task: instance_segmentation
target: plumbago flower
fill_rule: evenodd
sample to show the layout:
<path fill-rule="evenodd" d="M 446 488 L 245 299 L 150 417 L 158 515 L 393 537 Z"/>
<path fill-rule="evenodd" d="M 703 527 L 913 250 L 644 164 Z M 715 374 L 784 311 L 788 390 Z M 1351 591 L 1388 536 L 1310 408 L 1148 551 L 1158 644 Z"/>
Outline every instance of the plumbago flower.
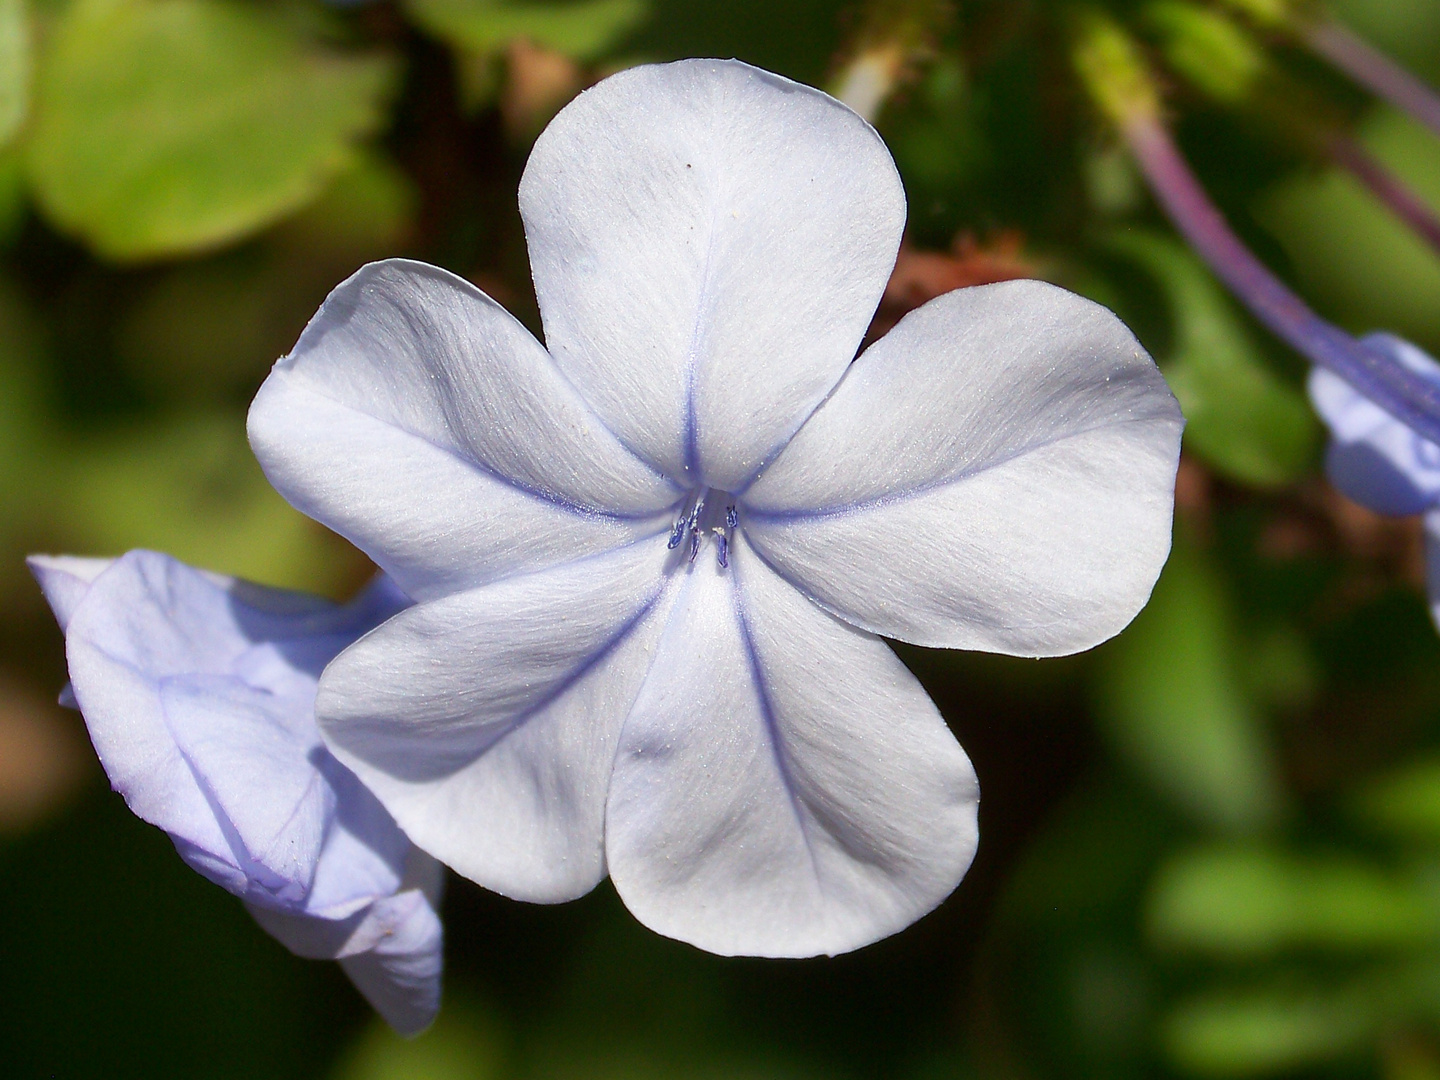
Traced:
<path fill-rule="evenodd" d="M 953 292 L 918 309 L 851 364 L 896 257 L 906 212 L 898 172 L 874 129 L 829 96 L 737 62 L 691 61 L 626 70 L 568 104 L 536 142 L 519 190 L 546 346 L 485 295 L 445 271 L 403 260 L 370 265 L 336 289 L 258 393 L 250 414 L 250 440 L 271 481 L 293 504 L 363 547 L 417 603 L 342 652 L 323 673 L 316 709 L 327 746 L 373 790 L 415 842 L 475 882 L 516 898 L 553 903 L 584 894 L 608 873 L 628 907 L 651 928 L 716 952 L 797 956 L 848 951 L 899 930 L 938 904 L 961 879 L 976 849 L 977 784 L 969 762 L 921 687 L 880 638 L 1039 657 L 1080 651 L 1118 632 L 1144 603 L 1168 551 L 1181 416 L 1158 371 L 1131 334 L 1106 310 L 1047 284 L 1020 281 Z"/>
<path fill-rule="evenodd" d="M 1326 453 L 1326 473 L 1333 485 L 1346 497 L 1378 513 L 1391 516 L 1423 515 L 1428 585 L 1432 616 L 1440 626 L 1440 448 L 1388 413 L 1336 375 L 1317 367 L 1311 371 L 1308 386 L 1312 403 L 1333 434 Z M 1434 384 L 1440 386 L 1440 364 L 1412 343 L 1387 333 L 1371 333 L 1359 343 Z"/>
<path fill-rule="evenodd" d="M 299 956 L 337 959 L 358 988 L 394 1028 L 409 1035 L 427 1026 L 440 1004 L 441 928 L 434 906 L 442 879 L 439 864 L 411 845 L 382 806 L 321 744 L 312 709 L 319 673 L 334 654 L 410 602 L 383 576 L 347 607 L 194 570 L 164 555 L 136 550 L 116 560 L 36 556 L 28 560 L 66 636 L 71 683 L 63 699 L 81 710 L 102 765 L 134 814 L 168 832 L 183 860 L 202 875 L 241 897 L 260 925 Z"/>

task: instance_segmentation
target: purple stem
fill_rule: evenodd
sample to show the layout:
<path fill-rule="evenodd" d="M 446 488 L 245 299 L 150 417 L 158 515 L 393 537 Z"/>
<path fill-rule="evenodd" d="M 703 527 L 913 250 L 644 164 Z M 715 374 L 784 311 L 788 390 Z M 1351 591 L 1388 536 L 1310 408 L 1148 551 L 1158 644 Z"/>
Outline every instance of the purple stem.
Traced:
<path fill-rule="evenodd" d="M 1391 59 L 1340 24 L 1330 20 L 1323 20 L 1313 24 L 1302 32 L 1304 39 L 1312 50 L 1329 61 L 1360 84 L 1440 134 L 1440 98 L 1433 89 L 1401 67 Z"/>
<path fill-rule="evenodd" d="M 1353 175 L 1378 199 L 1436 250 L 1440 252 L 1440 220 L 1427 204 L 1409 187 L 1354 141 L 1344 136 L 1336 136 L 1329 141 L 1330 154 L 1335 161 Z"/>
<path fill-rule="evenodd" d="M 1163 124 L 1155 118 L 1134 116 L 1123 128 L 1125 138 L 1168 216 L 1226 285 L 1273 332 L 1312 361 L 1342 377 L 1360 393 L 1426 439 L 1440 444 L 1440 388 L 1369 348 L 1318 316 L 1242 244 L 1195 178 Z"/>

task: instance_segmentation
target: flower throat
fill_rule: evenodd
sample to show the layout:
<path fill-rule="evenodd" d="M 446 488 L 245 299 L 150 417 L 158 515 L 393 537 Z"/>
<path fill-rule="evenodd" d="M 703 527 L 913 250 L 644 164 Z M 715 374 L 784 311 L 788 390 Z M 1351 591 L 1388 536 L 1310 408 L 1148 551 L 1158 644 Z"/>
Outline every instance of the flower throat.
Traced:
<path fill-rule="evenodd" d="M 673 551 L 688 541 L 688 560 L 693 563 L 698 555 L 705 536 L 709 535 L 715 538 L 718 565 L 723 568 L 728 567 L 730 538 L 738 522 L 736 506 L 733 498 L 729 493 L 704 487 L 682 506 L 687 507 L 676 520 L 667 546 Z"/>

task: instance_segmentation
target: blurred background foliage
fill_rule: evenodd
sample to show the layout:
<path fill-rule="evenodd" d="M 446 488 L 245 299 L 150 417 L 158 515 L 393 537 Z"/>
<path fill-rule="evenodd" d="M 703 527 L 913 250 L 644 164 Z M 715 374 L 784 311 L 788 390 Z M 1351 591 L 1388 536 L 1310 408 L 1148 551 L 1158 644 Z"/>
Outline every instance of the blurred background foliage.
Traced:
<path fill-rule="evenodd" d="M 1418 523 L 1379 519 L 1330 491 L 1319 472 L 1321 433 L 1302 392 L 1304 365 L 1248 319 L 1159 215 L 1120 145 L 1088 105 L 1069 68 L 1065 4 L 1035 0 L 424 0 L 0 0 L 0 1043 L 0 1074 L 16 1077 L 319 1077 L 339 1080 L 941 1078 L 1335 1077 L 1440 1080 L 1440 640 L 1427 614 Z M 243 440 L 247 399 L 331 287 L 368 259 L 422 257 L 466 275 L 539 330 L 514 193 L 530 143 L 552 113 L 587 84 L 628 64 L 690 55 L 735 56 L 839 93 L 873 118 L 897 158 L 910 198 L 910 230 L 873 332 L 948 288 L 1022 275 L 1046 277 L 1116 308 L 1160 361 L 1189 418 L 1173 555 L 1149 606 L 1122 636 L 1085 656 L 1040 663 L 902 648 L 975 760 L 985 794 L 976 867 L 945 906 L 903 934 L 848 957 L 795 963 L 715 958 L 650 934 L 631 920 L 608 886 L 558 909 L 514 904 L 452 879 L 447 899 L 447 1001 L 433 1030 L 405 1043 L 373 1019 L 334 966 L 297 960 L 257 929 L 233 899 L 194 875 L 107 790 L 77 718 L 50 704 L 65 675 L 60 637 L 20 561 L 27 550 L 104 554 L 151 546 L 212 569 L 342 597 L 369 573 L 362 556 L 293 511 L 266 485 Z M 1440 210 L 1440 142 L 1338 78 L 1286 38 L 1216 2 L 1116 0 L 1105 5 L 1153 51 L 1182 147 L 1243 238 L 1327 317 L 1356 332 L 1385 327 L 1440 353 L 1440 258 L 1322 151 L 1328 132 L 1354 140 Z M 1332 0 L 1331 11 L 1424 77 L 1440 79 L 1440 0 Z"/>

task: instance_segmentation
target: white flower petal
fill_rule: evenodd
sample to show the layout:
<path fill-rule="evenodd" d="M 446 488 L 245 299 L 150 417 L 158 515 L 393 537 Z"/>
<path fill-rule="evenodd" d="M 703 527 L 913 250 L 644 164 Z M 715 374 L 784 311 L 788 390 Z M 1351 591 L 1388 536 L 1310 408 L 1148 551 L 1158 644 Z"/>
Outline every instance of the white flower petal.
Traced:
<path fill-rule="evenodd" d="M 71 617 L 96 577 L 112 564 L 113 559 L 70 556 L 33 555 L 26 558 L 27 565 L 36 579 L 62 631 L 66 631 Z"/>
<path fill-rule="evenodd" d="M 231 851 L 254 888 L 263 889 L 288 906 L 304 901 L 310 889 L 336 801 L 334 791 L 310 760 L 311 751 L 318 750 L 313 719 L 288 699 L 248 686 L 233 676 L 186 674 L 162 677 L 157 688 L 161 715 L 176 745 L 229 837 Z"/>
<path fill-rule="evenodd" d="M 566 383 L 542 347 L 514 318 L 467 282 L 426 264 L 395 260 L 366 266 L 333 291 L 289 355 L 278 363 L 251 406 L 250 441 L 270 480 L 293 505 L 351 539 L 387 571 L 417 601 L 612 547 L 654 530 L 648 520 L 678 500 L 680 490 L 623 448 Z"/>
<path fill-rule="evenodd" d="M 339 958 L 343 970 L 375 1010 L 401 1035 L 415 1035 L 429 1026 L 440 1006 L 440 980 L 443 961 L 443 935 L 441 922 L 433 907 L 419 890 L 410 890 L 377 901 L 370 911 L 365 928 L 374 940 L 367 949 Z"/>
<path fill-rule="evenodd" d="M 317 755 L 316 768 L 324 775 L 336 796 L 336 806 L 305 905 L 307 913 L 330 918 L 344 918 L 377 896 L 391 895 L 401 888 L 407 862 L 422 854 L 409 842 L 377 799 L 354 775 L 327 752 Z"/>
<path fill-rule="evenodd" d="M 112 559 L 60 555 L 56 556 L 32 555 L 26 558 L 27 565 L 40 587 L 55 616 L 62 633 L 67 629 L 71 617 L 96 577 L 111 565 Z M 58 704 L 68 708 L 78 709 L 72 685 L 67 680 L 58 697 Z"/>
<path fill-rule="evenodd" d="M 900 930 L 944 900 L 963 876 L 976 850 L 978 790 L 971 765 L 923 690 L 884 643 L 833 618 L 774 575 L 737 535 L 727 571 L 709 557 L 696 560 L 666 626 L 653 668 L 621 734 L 607 813 L 607 852 L 612 878 L 629 909 L 650 928 L 717 953 L 800 956 L 849 951 Z"/>
<path fill-rule="evenodd" d="M 340 655 L 326 670 L 317 701 L 317 714 L 330 749 L 377 795 L 412 841 L 468 878 L 514 898 L 553 903 L 584 894 L 604 877 L 604 802 L 618 731 L 649 664 L 664 602 L 663 564 L 671 556 L 663 535 L 630 547 L 419 605 L 396 617 Z"/>
<path fill-rule="evenodd" d="M 232 847 L 167 726 L 160 698 L 160 682 L 170 676 L 203 672 L 228 674 L 235 659 L 252 644 L 236 628 L 226 593 L 209 578 L 163 556 L 148 552 L 131 552 L 97 577 L 70 620 L 67 632 L 67 656 L 71 680 L 93 744 L 111 782 L 136 815 L 170 833 L 185 856 L 185 844 L 226 860 Z M 232 891 L 244 894 L 248 881 L 237 865 L 195 867 Z"/>
<path fill-rule="evenodd" d="M 555 361 L 620 439 L 667 474 L 729 490 L 746 480 L 788 439 L 839 378 L 857 348 L 892 269 L 905 219 L 904 194 L 890 154 L 869 124 L 827 95 L 736 61 L 693 60 L 620 72 L 580 95 L 557 115 L 534 145 L 520 188 L 520 204 L 549 349 Z"/>
<path fill-rule="evenodd" d="M 331 785 L 319 784 L 324 755 L 313 716 L 313 693 L 320 669 L 339 649 L 405 601 L 382 579 L 349 605 L 339 606 L 319 598 L 257 586 L 198 571 L 156 552 L 133 550 L 96 577 L 70 619 L 66 642 L 70 673 L 93 744 L 112 784 L 137 816 L 169 832 L 183 858 L 200 873 L 233 892 L 265 902 L 302 901 L 312 881 L 333 879 L 329 903 L 342 902 L 357 882 L 384 880 L 389 864 L 404 859 L 393 847 L 405 843 L 392 822 L 357 805 L 338 812 L 360 850 L 319 847 L 334 799 L 359 786 L 331 761 Z M 350 866 L 315 867 L 315 858 L 348 860 Z"/>
<path fill-rule="evenodd" d="M 1017 281 L 953 291 L 914 311 L 856 362 L 832 396 L 743 497 L 742 527 L 756 548 L 779 572 L 846 620 L 869 631 L 922 644 L 1036 656 L 1065 654 L 1092 646 L 1121 630 L 1145 602 L 1168 553 L 1182 418 L 1178 406 L 1148 355 L 1118 319 L 1102 307 L 1041 282 Z"/>
<path fill-rule="evenodd" d="M 297 955 L 310 959 L 338 959 L 347 976 L 377 1012 L 402 1035 L 417 1034 L 433 1020 L 439 1006 L 443 960 L 443 929 L 431 897 L 417 887 L 379 898 L 349 918 L 334 920 L 246 905 L 261 927 Z"/>

